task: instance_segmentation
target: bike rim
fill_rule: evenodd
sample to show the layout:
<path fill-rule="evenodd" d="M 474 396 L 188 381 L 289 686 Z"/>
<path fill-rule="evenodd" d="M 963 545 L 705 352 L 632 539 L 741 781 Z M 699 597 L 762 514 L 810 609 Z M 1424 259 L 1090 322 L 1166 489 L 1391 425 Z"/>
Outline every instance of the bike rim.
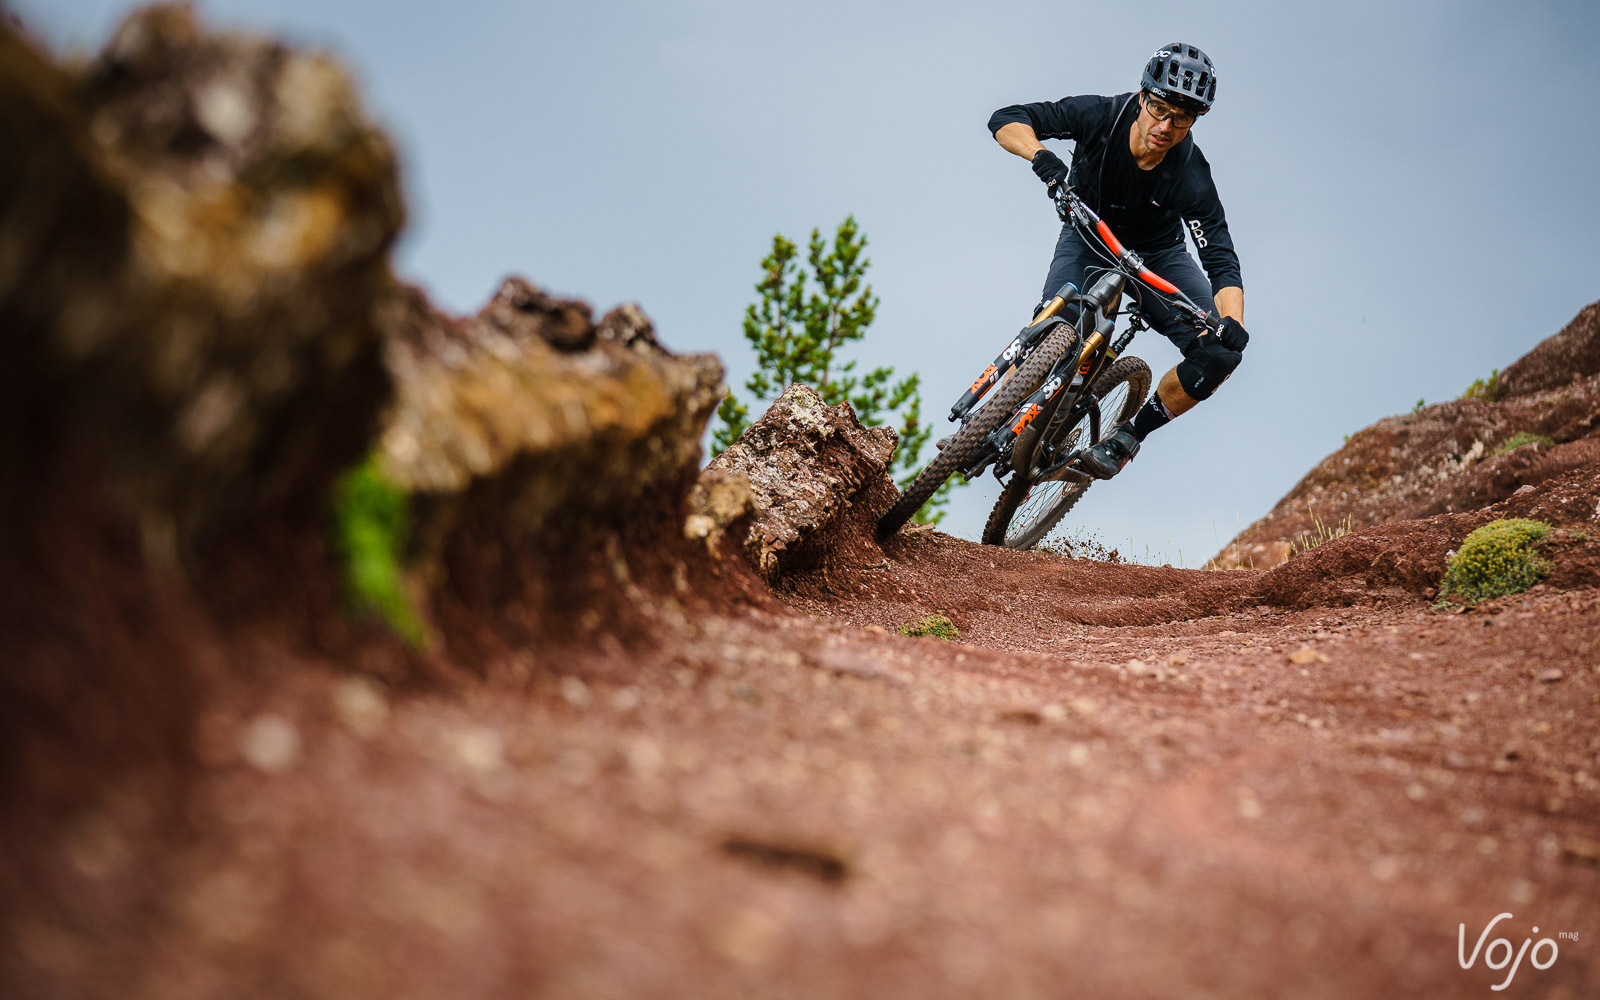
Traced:
<path fill-rule="evenodd" d="M 1053 480 L 1048 482 L 1035 484 L 1013 514 L 1005 536 L 1006 546 L 1015 547 L 1048 524 L 1064 504 L 1072 500 L 1086 488 L 1083 484 L 1070 483 L 1060 480 Z M 1129 382 L 1125 380 L 1120 382 L 1096 404 L 1101 414 L 1101 441 L 1110 434 L 1123 410 L 1127 407 L 1130 390 Z M 1090 418 L 1086 415 L 1064 433 L 1068 437 L 1081 427 L 1086 435 Z"/>

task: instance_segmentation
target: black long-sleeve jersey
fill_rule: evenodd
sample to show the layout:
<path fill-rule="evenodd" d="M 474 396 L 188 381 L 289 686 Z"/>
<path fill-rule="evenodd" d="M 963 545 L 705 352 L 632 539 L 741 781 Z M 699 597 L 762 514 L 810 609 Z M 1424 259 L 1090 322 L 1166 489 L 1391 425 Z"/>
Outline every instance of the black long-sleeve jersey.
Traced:
<path fill-rule="evenodd" d="M 1240 266 L 1207 160 L 1188 134 L 1153 169 L 1140 170 L 1133 158 L 1127 136 L 1139 109 L 1135 92 L 1114 96 L 1070 96 L 1057 101 L 1013 105 L 996 111 L 987 122 L 991 134 L 1010 122 L 1028 124 L 1039 139 L 1058 138 L 1074 140 L 1069 181 L 1106 221 L 1126 247 L 1148 253 L 1181 243 L 1187 224 L 1214 292 L 1228 286 L 1242 286 Z"/>

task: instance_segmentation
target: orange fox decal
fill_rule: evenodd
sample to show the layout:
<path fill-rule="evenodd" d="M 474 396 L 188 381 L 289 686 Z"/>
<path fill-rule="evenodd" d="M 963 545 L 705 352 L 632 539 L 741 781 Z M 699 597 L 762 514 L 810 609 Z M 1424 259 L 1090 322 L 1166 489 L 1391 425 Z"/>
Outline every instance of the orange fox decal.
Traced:
<path fill-rule="evenodd" d="M 1013 433 L 1020 435 L 1024 429 L 1028 426 L 1041 411 L 1040 405 L 1032 404 L 1027 409 L 1019 418 L 1012 428 Z"/>

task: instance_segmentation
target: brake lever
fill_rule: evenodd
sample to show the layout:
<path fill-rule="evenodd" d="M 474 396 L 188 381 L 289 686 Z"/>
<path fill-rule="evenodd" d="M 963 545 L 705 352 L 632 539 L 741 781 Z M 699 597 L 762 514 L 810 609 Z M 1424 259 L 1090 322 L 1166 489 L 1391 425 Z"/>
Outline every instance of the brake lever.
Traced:
<path fill-rule="evenodd" d="M 1057 180 L 1047 185 L 1047 193 L 1054 202 L 1057 210 L 1058 218 L 1064 222 L 1072 222 L 1075 214 L 1072 207 L 1070 196 L 1074 190 L 1073 186 Z"/>

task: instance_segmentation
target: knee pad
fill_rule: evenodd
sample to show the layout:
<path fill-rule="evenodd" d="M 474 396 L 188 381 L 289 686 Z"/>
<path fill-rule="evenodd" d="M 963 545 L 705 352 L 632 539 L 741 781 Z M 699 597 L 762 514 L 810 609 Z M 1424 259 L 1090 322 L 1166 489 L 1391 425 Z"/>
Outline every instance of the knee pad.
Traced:
<path fill-rule="evenodd" d="M 1208 339 L 1207 343 L 1194 345 L 1177 367 L 1177 376 L 1182 387 L 1189 396 L 1197 401 L 1209 398 L 1239 365 L 1242 359 L 1242 352 L 1229 350 L 1213 339 Z"/>

